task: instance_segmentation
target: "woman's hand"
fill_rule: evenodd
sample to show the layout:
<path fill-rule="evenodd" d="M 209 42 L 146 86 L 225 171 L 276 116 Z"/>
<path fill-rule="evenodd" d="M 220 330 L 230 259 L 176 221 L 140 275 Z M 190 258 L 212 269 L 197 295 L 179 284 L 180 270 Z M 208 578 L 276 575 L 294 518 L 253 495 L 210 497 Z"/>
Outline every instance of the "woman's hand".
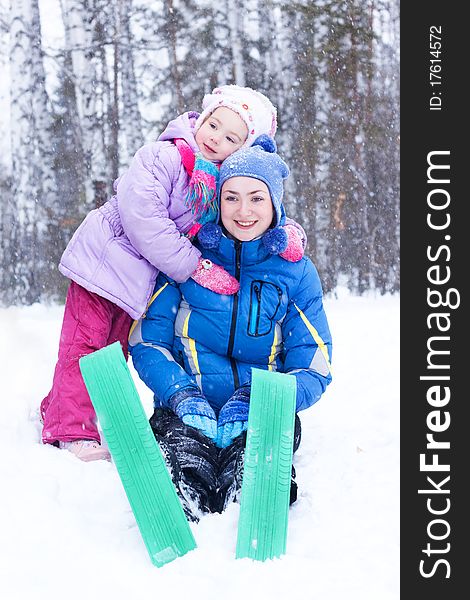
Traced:
<path fill-rule="evenodd" d="M 243 386 L 235 391 L 220 411 L 218 421 L 216 445 L 222 448 L 229 446 L 237 436 L 247 429 L 249 408 L 250 390 L 250 386 Z"/>
<path fill-rule="evenodd" d="M 214 441 L 217 439 L 217 418 L 212 408 L 199 389 L 195 388 L 185 388 L 171 397 L 169 401 L 170 407 L 181 420 L 184 424 L 200 430 L 205 436 Z"/>

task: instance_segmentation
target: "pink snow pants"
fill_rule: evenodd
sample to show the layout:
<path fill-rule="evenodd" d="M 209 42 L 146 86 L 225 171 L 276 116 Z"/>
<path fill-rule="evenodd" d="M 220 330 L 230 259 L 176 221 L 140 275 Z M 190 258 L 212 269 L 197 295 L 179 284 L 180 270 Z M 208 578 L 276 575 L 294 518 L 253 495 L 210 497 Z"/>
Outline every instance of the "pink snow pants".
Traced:
<path fill-rule="evenodd" d="M 43 429 L 42 438 L 44 443 L 54 443 L 58 441 L 72 441 L 80 439 L 100 440 L 96 422 L 96 415 L 79 369 L 79 358 L 116 341 L 120 342 L 127 361 L 128 335 L 132 319 L 126 312 L 111 302 L 89 291 L 72 281 L 67 294 L 59 347 L 58 359 L 55 369 L 52 388 L 41 404 L 41 414 L 43 421 Z"/>

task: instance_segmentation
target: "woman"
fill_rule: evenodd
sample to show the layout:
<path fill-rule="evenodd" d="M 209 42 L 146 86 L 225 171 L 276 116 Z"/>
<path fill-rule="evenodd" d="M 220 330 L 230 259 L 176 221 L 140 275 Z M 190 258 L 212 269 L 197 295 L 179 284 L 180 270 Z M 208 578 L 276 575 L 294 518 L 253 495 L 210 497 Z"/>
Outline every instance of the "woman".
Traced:
<path fill-rule="evenodd" d="M 250 395 L 251 371 L 252 367 L 289 373 L 297 379 L 297 412 L 308 408 L 318 400 L 330 382 L 331 338 L 322 300 L 322 289 L 316 269 L 310 259 L 304 258 L 298 262 L 287 262 L 278 256 L 286 250 L 285 215 L 282 203 L 283 181 L 288 175 L 288 167 L 277 154 L 274 141 L 267 136 L 260 136 L 253 146 L 236 152 L 221 165 L 219 184 L 219 225 L 207 224 L 200 230 L 196 244 L 210 267 L 212 261 L 222 266 L 240 282 L 240 290 L 235 296 L 218 295 L 200 286 L 193 279 L 179 285 L 161 273 L 146 313 L 132 328 L 129 341 L 133 362 L 141 378 L 154 391 L 155 411 L 150 422 L 169 464 L 188 516 L 196 520 L 200 511 L 222 511 L 240 490 Z M 294 452 L 300 443 L 300 421 L 297 415 Z M 296 499 L 296 484 L 292 481 L 291 502 Z"/>

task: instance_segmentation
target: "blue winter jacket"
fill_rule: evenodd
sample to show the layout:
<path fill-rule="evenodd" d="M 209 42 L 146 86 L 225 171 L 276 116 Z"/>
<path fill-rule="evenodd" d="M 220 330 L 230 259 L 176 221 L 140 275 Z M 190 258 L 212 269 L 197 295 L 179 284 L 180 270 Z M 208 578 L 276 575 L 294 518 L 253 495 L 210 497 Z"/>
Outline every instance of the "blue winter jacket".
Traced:
<path fill-rule="evenodd" d="M 269 254 L 261 240 L 238 242 L 223 236 L 216 250 L 201 249 L 204 257 L 222 266 L 240 281 L 240 291 L 234 296 L 217 294 L 201 286 L 191 279 L 179 285 L 160 272 L 146 313 L 131 329 L 129 345 L 134 365 L 140 377 L 154 393 L 156 406 L 167 406 L 171 395 L 189 386 L 198 385 L 217 414 L 236 388 L 251 382 L 252 367 L 293 374 L 297 380 L 297 411 L 308 408 L 318 400 L 331 380 L 330 368 L 332 341 L 323 305 L 321 284 L 314 264 L 306 257 L 296 263 L 288 262 L 276 255 Z"/>

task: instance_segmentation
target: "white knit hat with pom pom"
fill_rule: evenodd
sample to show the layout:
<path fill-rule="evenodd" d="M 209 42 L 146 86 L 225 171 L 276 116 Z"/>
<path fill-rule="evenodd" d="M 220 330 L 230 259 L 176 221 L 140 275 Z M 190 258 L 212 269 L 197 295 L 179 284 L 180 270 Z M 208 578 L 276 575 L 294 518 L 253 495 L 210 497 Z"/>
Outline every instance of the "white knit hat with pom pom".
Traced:
<path fill-rule="evenodd" d="M 255 139 L 262 134 L 264 134 L 274 137 L 277 127 L 277 113 L 276 109 L 267 97 L 261 93 L 248 87 L 243 87 L 236 85 L 224 85 L 214 89 L 211 93 L 204 96 L 202 104 L 203 109 L 195 124 L 195 133 L 208 117 L 219 107 L 226 107 L 232 110 L 238 114 L 246 125 L 248 130 L 248 135 L 242 147 L 250 147 Z"/>

